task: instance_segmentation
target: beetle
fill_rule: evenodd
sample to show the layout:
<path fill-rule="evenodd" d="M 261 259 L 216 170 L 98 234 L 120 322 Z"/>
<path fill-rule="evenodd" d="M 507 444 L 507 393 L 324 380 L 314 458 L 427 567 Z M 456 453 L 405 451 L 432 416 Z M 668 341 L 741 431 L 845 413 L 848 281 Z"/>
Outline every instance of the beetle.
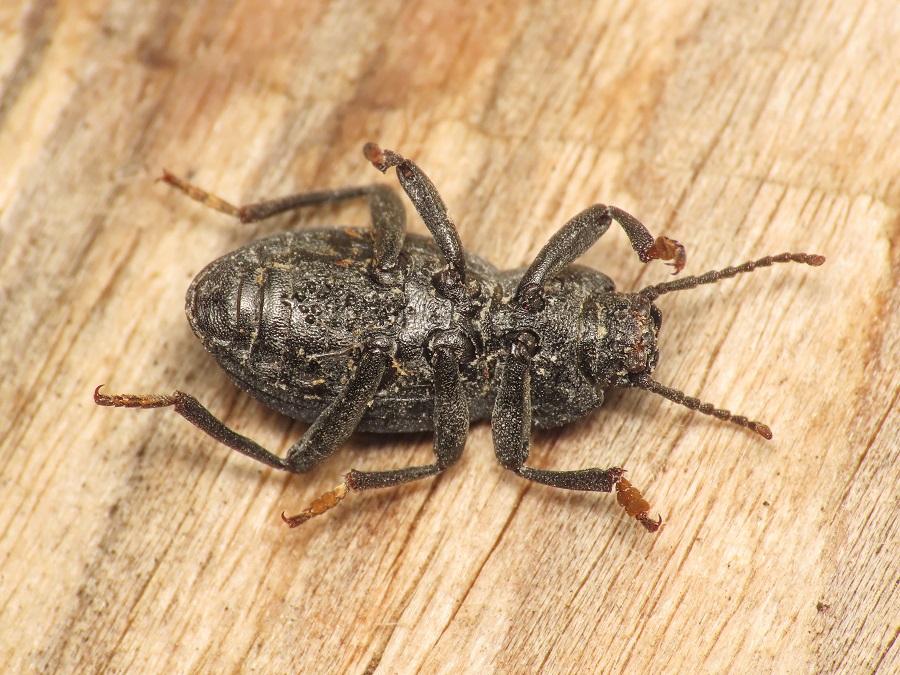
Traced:
<path fill-rule="evenodd" d="M 296 474 L 308 472 L 334 452 L 356 430 L 374 432 L 434 431 L 434 463 L 383 471 L 349 471 L 340 483 L 294 517 L 281 516 L 292 528 L 330 509 L 352 492 L 391 487 L 437 475 L 460 459 L 471 422 L 490 418 L 495 454 L 501 466 L 528 480 L 569 491 L 616 492 L 619 503 L 650 532 L 658 531 L 663 519 L 649 517 L 649 504 L 618 467 L 550 471 L 527 466 L 532 427 L 559 427 L 600 407 L 609 388 L 643 388 L 691 409 L 743 426 L 770 440 L 772 433 L 766 425 L 715 407 L 655 381 L 651 376 L 659 360 L 658 338 L 663 316 L 654 302 L 663 294 L 712 283 L 777 263 L 823 264 L 823 255 L 786 253 L 625 293 L 616 291 L 613 280 L 600 272 L 573 263 L 616 221 L 623 229 L 640 261 L 667 260 L 677 274 L 687 261 L 684 246 L 665 236 L 654 238 L 640 221 L 617 207 L 594 204 L 571 219 L 549 240 L 528 268 L 502 271 L 463 249 L 454 222 L 433 183 L 414 162 L 369 142 L 363 156 L 384 174 L 394 166 L 401 185 L 432 236 L 406 235 L 404 206 L 395 192 L 382 184 L 312 192 L 237 207 L 165 171 L 161 179 L 205 205 L 249 223 L 306 206 L 366 197 L 371 215 L 371 229 L 327 228 L 283 233 L 257 240 L 209 264 L 193 281 L 186 295 L 186 314 L 196 336 L 238 386 L 268 406 L 311 425 L 282 458 L 227 427 L 192 396 L 176 390 L 172 395 L 106 395 L 97 386 L 93 398 L 98 405 L 141 408 L 170 407 L 217 441 L 268 466 Z"/>

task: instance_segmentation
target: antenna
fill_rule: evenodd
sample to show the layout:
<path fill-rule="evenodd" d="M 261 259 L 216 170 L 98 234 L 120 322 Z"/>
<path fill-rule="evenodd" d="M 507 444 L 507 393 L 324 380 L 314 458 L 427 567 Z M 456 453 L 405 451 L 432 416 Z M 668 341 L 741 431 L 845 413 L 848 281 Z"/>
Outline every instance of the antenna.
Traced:
<path fill-rule="evenodd" d="M 783 253 L 778 255 L 768 256 L 755 261 L 749 261 L 735 267 L 728 267 L 721 270 L 708 272 L 698 276 L 688 276 L 672 281 L 649 286 L 643 289 L 638 293 L 652 302 L 661 295 L 672 292 L 694 288 L 700 285 L 717 283 L 720 279 L 735 277 L 739 274 L 752 272 L 758 268 L 768 267 L 776 263 L 783 263 L 792 262 L 803 263 L 813 266 L 821 266 L 825 261 L 825 257 L 817 254 L 795 253 Z"/>
<path fill-rule="evenodd" d="M 804 253 L 783 253 L 778 255 L 768 256 L 755 261 L 750 261 L 734 267 L 728 267 L 718 271 L 711 271 L 698 276 L 691 276 L 646 287 L 638 293 L 652 302 L 662 295 L 671 292 L 694 288 L 700 285 L 717 283 L 720 279 L 730 278 L 778 263 L 796 262 L 816 266 L 822 265 L 825 261 L 824 256 Z M 638 387 L 660 395 L 675 403 L 707 415 L 747 428 L 768 440 L 772 439 L 772 432 L 767 425 L 716 407 L 680 391 L 661 384 L 645 374 L 634 378 L 633 383 Z"/>
<path fill-rule="evenodd" d="M 681 391 L 665 386 L 654 380 L 648 375 L 642 375 L 632 380 L 635 385 L 640 388 L 662 396 L 675 403 L 707 415 L 747 428 L 768 440 L 772 439 L 772 433 L 769 427 L 762 423 L 750 420 L 746 416 L 734 415 L 729 410 L 719 409 L 709 403 L 703 402 L 696 397 L 688 396 Z"/>

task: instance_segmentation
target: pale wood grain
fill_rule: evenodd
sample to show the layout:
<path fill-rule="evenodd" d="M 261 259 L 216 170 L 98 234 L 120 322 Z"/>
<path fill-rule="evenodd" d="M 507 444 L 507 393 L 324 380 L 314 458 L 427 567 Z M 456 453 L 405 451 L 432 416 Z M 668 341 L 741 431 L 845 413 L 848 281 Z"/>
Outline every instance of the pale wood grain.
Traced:
<path fill-rule="evenodd" d="M 899 461 L 900 209 L 900 6 L 894 0 L 733 3 L 670 1 L 495 3 L 211 2 L 35 2 L 0 8 L 0 420 L 0 665 L 4 672 L 667 672 L 887 673 L 900 671 Z M 277 514 L 303 507 L 348 468 L 383 469 L 426 460 L 431 438 L 360 436 L 310 476 L 290 479 L 226 450 L 170 412 L 97 409 L 90 399 L 94 385 L 135 392 L 190 391 L 237 430 L 282 453 L 303 430 L 238 393 L 194 339 L 182 315 L 183 290 L 206 262 L 256 236 L 286 227 L 367 222 L 364 206 L 327 209 L 244 229 L 153 182 L 163 165 L 236 202 L 379 179 L 359 151 L 367 139 L 402 151 L 426 169 L 451 207 L 465 245 L 503 267 L 526 264 L 566 218 L 596 200 L 616 204 L 688 246 L 688 274 L 790 249 L 824 253 L 824 268 L 788 266 L 660 300 L 665 317 L 658 380 L 770 423 L 776 435 L 770 443 L 642 392 L 615 393 L 600 412 L 563 430 L 535 435 L 532 463 L 549 468 L 622 465 L 667 521 L 659 535 L 648 535 L 606 495 L 574 495 L 526 484 L 495 464 L 487 425 L 475 426 L 461 463 L 438 480 L 350 498 L 330 515 L 291 532 Z M 665 279 L 666 267 L 638 264 L 621 232 L 610 232 L 584 259 L 631 289 Z"/>

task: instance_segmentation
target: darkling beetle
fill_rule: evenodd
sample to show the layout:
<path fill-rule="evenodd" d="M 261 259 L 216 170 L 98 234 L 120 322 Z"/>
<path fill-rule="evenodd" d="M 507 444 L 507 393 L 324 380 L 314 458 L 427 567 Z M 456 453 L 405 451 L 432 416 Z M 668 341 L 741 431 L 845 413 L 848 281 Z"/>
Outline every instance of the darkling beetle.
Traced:
<path fill-rule="evenodd" d="M 211 263 L 195 278 L 186 295 L 186 314 L 197 337 L 237 385 L 270 407 L 311 425 L 283 459 L 228 428 L 190 395 L 104 395 L 98 386 L 93 396 L 98 405 L 146 408 L 171 407 L 214 439 L 273 468 L 305 474 L 329 456 L 356 430 L 374 432 L 434 431 L 433 464 L 376 472 L 349 471 L 340 486 L 322 495 L 297 516 L 284 519 L 292 528 L 332 508 L 350 492 L 390 487 L 438 474 L 460 459 L 471 422 L 490 418 L 498 463 L 525 479 L 562 489 L 601 492 L 616 490 L 619 503 L 652 533 L 663 523 L 648 516 L 649 504 L 618 467 L 552 471 L 527 467 L 532 426 L 551 429 L 579 418 L 601 405 L 606 388 L 643 388 L 689 408 L 746 427 L 769 440 L 769 427 L 717 408 L 651 379 L 659 357 L 657 342 L 663 316 L 653 302 L 662 294 L 712 283 L 776 263 L 795 262 L 821 266 L 825 257 L 802 253 L 786 253 L 645 288 L 635 293 L 615 292 L 613 280 L 601 273 L 573 263 L 616 221 L 621 225 L 641 261 L 668 260 L 677 274 L 687 259 L 682 245 L 666 237 L 653 238 L 640 221 L 616 207 L 594 204 L 570 220 L 551 238 L 528 268 L 502 272 L 462 248 L 455 225 L 434 185 L 415 163 L 369 142 L 363 155 L 383 173 L 395 166 L 400 183 L 434 238 L 406 234 L 404 207 L 394 190 L 378 185 L 313 192 L 237 207 L 166 172 L 161 178 L 199 202 L 249 223 L 305 206 L 367 197 L 372 219 L 372 230 L 331 228 L 283 233 L 253 242 Z"/>

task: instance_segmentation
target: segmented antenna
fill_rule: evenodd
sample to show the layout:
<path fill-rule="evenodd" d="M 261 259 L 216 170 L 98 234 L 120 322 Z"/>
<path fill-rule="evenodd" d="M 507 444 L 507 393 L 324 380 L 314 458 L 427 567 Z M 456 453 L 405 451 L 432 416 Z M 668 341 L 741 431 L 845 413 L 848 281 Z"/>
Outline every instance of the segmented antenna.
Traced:
<path fill-rule="evenodd" d="M 700 285 L 715 283 L 722 279 L 735 277 L 739 274 L 748 273 L 760 268 L 768 267 L 776 263 L 794 262 L 807 264 L 813 266 L 821 266 L 825 261 L 824 256 L 815 254 L 797 253 L 783 253 L 778 255 L 768 256 L 755 261 L 749 261 L 734 267 L 727 267 L 721 270 L 708 272 L 698 276 L 688 276 L 672 281 L 649 286 L 643 289 L 638 293 L 652 302 L 661 295 L 672 292 L 694 288 Z"/>
<path fill-rule="evenodd" d="M 660 395 L 677 404 L 682 405 L 688 408 L 749 429 L 771 441 L 772 433 L 769 427 L 762 423 L 751 420 L 744 416 L 734 415 L 729 410 L 719 409 L 709 403 L 704 402 L 695 397 L 688 396 L 681 391 L 661 384 L 647 375 L 643 375 L 633 380 L 636 386 L 656 394 Z"/>
<path fill-rule="evenodd" d="M 796 262 L 816 266 L 822 265 L 825 261 L 824 256 L 804 253 L 784 253 L 772 256 L 696 276 L 691 276 L 646 287 L 638 293 L 652 302 L 662 295 L 671 292 L 694 288 L 700 285 L 715 283 L 722 279 L 730 278 L 778 263 Z M 665 386 L 654 380 L 648 375 L 642 375 L 633 380 L 636 386 L 662 396 L 675 403 L 707 415 L 747 428 L 768 440 L 773 437 L 769 426 L 740 415 L 733 415 L 730 411 L 718 408 L 697 398 L 685 395 L 682 391 Z"/>

